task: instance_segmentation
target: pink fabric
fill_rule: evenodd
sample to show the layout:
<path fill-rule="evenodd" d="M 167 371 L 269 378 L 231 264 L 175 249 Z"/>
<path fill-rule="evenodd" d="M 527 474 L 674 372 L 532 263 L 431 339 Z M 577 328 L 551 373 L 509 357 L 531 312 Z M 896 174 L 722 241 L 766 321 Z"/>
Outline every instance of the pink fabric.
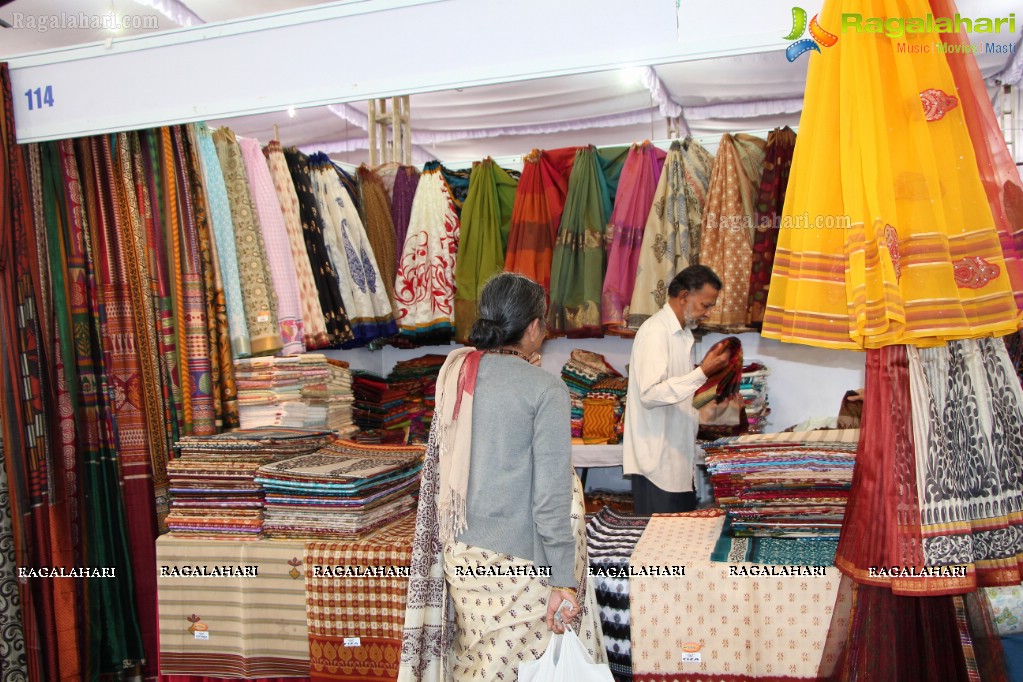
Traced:
<path fill-rule="evenodd" d="M 265 158 L 258 140 L 238 137 L 238 142 L 241 148 L 254 204 L 255 204 L 268 258 L 271 275 L 278 302 L 278 318 L 283 345 L 281 353 L 285 355 L 305 352 L 304 327 L 301 314 L 297 273 L 279 199 Z"/>
<path fill-rule="evenodd" d="M 624 165 L 618 187 L 614 208 L 605 235 L 609 253 L 607 269 L 602 292 L 602 322 L 605 326 L 618 327 L 626 326 L 629 305 L 632 299 L 643 235 L 666 154 L 648 142 L 633 146 Z"/>

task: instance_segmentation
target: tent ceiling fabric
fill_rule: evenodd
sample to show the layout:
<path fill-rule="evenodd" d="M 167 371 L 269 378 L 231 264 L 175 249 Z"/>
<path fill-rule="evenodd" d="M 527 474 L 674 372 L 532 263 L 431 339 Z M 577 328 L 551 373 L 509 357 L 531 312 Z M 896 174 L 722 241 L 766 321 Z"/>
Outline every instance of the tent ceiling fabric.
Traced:
<path fill-rule="evenodd" d="M 514 157 L 533 149 L 586 144 L 607 145 L 667 137 L 666 121 L 641 69 L 617 70 L 411 96 L 411 126 L 416 162 L 437 158 L 447 162 L 469 161 L 487 156 Z M 653 70 L 671 103 L 682 105 L 684 118 L 694 136 L 741 130 L 764 130 L 798 123 L 808 61 L 806 57 L 789 64 L 781 51 L 656 66 Z M 240 135 L 269 140 L 277 123 L 282 143 L 310 149 L 323 148 L 339 160 L 358 163 L 366 159 L 368 142 L 364 124 L 368 104 L 356 101 L 343 107 L 299 109 L 292 118 L 286 111 L 210 122 L 229 126 Z M 15 13 L 38 16 L 65 13 L 99 15 L 112 11 L 146 21 L 157 30 L 170 30 L 178 26 L 168 17 L 187 10 L 208 23 L 321 3 L 302 0 L 16 0 L 0 7 L 0 18 L 12 24 Z M 101 29 L 18 30 L 0 28 L 0 59 L 8 55 L 148 32 L 140 27 L 114 33 Z M 965 3 L 971 16 L 1005 16 L 1019 8 L 1017 0 L 986 0 Z M 1004 70 L 1012 60 L 1013 54 L 977 54 L 982 72 L 987 78 Z M 987 36 L 975 34 L 972 41 L 982 43 Z M 267 74 L 268 87 L 272 87 L 273 74 Z M 765 9 L 773 18 L 776 8 Z"/>

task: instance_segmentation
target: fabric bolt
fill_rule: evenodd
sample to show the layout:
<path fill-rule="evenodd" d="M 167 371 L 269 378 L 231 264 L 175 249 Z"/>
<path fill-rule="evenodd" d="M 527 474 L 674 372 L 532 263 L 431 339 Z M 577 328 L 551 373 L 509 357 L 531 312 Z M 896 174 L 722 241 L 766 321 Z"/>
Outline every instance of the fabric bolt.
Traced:
<path fill-rule="evenodd" d="M 462 212 L 457 256 L 455 262 L 455 341 L 465 343 L 477 316 L 477 300 L 484 285 L 491 276 L 503 271 L 517 183 L 516 179 L 489 158 L 473 165 L 468 192 Z"/>
<path fill-rule="evenodd" d="M 395 253 L 396 263 L 400 263 L 412 212 L 412 208 L 417 190 L 420 175 L 419 170 L 412 166 L 400 166 L 395 173 L 393 188 L 391 192 L 391 210 L 395 233 Z"/>
<path fill-rule="evenodd" d="M 643 233 L 627 321 L 629 327 L 637 329 L 649 317 L 662 307 L 666 301 L 668 284 L 677 272 L 698 261 L 702 220 L 714 158 L 699 144 L 688 137 L 683 141 L 673 141 L 666 156 Z"/>
<path fill-rule="evenodd" d="M 460 222 L 448 184 L 439 170 L 425 171 L 419 179 L 402 253 L 398 265 L 395 293 L 398 311 L 397 319 L 401 335 L 420 342 L 447 343 L 453 332 L 455 273 L 455 259 L 458 249 Z"/>
<path fill-rule="evenodd" d="M 187 126 L 186 131 L 186 153 L 189 170 L 189 182 L 195 211 L 206 302 L 208 342 L 210 357 L 212 392 L 214 407 L 215 431 L 239 427 L 239 415 L 229 323 L 216 243 L 211 231 L 209 206 L 205 188 L 197 134 L 195 126 Z M 168 443 L 176 440 L 177 434 L 167 433 Z M 165 389 L 165 402 L 169 396 Z"/>
<path fill-rule="evenodd" d="M 226 301 L 232 348 L 236 357 L 247 357 L 252 353 L 249 344 L 248 324 L 245 312 L 231 209 L 223 173 L 211 130 L 203 123 L 194 124 L 199 143 L 211 220 L 215 237 Z"/>
<path fill-rule="evenodd" d="M 606 257 L 604 246 L 604 231 L 612 210 L 612 195 L 595 147 L 587 147 L 578 150 L 574 161 L 560 227 L 552 259 L 551 280 L 551 299 L 548 327 L 552 332 L 573 338 L 598 337 L 602 335 L 600 300 L 605 271 Z"/>
<path fill-rule="evenodd" d="M 552 261 L 568 190 L 568 183 L 577 148 L 564 148 L 555 150 L 534 150 L 523 158 L 524 167 L 516 190 L 509 230 L 507 249 L 504 267 L 505 271 L 519 273 L 539 282 L 550 295 Z"/>
<path fill-rule="evenodd" d="M 602 288 L 602 324 L 611 327 L 625 327 L 628 319 L 645 229 L 659 181 L 666 153 L 648 142 L 632 146 L 621 173 L 618 198 L 605 232 L 605 246 L 607 253 L 607 271 Z"/>
<path fill-rule="evenodd" d="M 702 324 L 706 327 L 728 330 L 746 328 L 752 260 L 757 197 L 761 179 L 766 143 L 763 139 L 744 134 L 724 134 L 721 139 L 713 168 L 701 230 L 700 263 L 709 267 L 720 277 L 723 285 L 716 304 Z"/>
<path fill-rule="evenodd" d="M 310 174 L 309 158 L 293 147 L 283 151 L 298 199 L 304 239 L 312 273 L 314 278 L 328 338 L 329 345 L 339 345 L 354 338 L 341 295 L 336 271 L 330 259 L 326 246 L 323 219 L 319 212 Z"/>
<path fill-rule="evenodd" d="M 709 352 L 722 347 L 728 351 L 728 362 L 721 370 L 707 378 L 706 382 L 699 388 L 693 398 L 693 407 L 699 409 L 712 402 L 720 404 L 732 396 L 738 393 L 742 377 L 743 359 L 741 342 L 737 337 L 731 336 L 718 342 Z"/>
<path fill-rule="evenodd" d="M 297 272 L 279 198 L 258 140 L 251 138 L 238 138 L 254 206 L 257 214 L 266 251 L 273 288 L 278 304 L 278 321 L 282 343 L 281 354 L 295 354 L 304 352 L 304 329 L 299 300 L 299 290 Z"/>
<path fill-rule="evenodd" d="M 768 134 L 763 171 L 760 181 L 756 209 L 755 231 L 753 237 L 747 325 L 758 326 L 762 324 L 766 306 L 775 250 L 777 246 L 778 233 L 781 226 L 780 217 L 783 213 L 786 192 L 797 135 L 787 126 L 782 129 L 775 129 Z"/>
<path fill-rule="evenodd" d="M 337 172 L 325 154 L 311 156 L 311 178 L 324 228 L 325 245 L 338 277 L 339 289 L 354 337 L 351 345 L 363 345 L 379 337 L 393 335 L 396 331 L 391 304 L 364 228 L 353 201 L 341 183 Z"/>
<path fill-rule="evenodd" d="M 711 509 L 682 514 L 653 515 L 630 557 L 630 620 L 633 678 L 639 682 L 695 682 L 705 680 L 815 680 L 836 603 L 840 577 L 833 567 L 817 567 L 813 575 L 788 576 L 765 573 L 743 576 L 731 575 L 731 567 L 759 572 L 764 567 L 753 564 L 722 564 L 709 559 L 725 518 L 720 510 Z M 634 575 L 645 567 L 672 568 L 685 566 L 685 578 L 668 575 Z M 678 651 L 692 647 L 701 654 L 698 661 L 684 661 Z"/>
<path fill-rule="evenodd" d="M 408 577 L 399 575 L 386 576 L 387 571 L 399 574 L 410 565 L 415 524 L 413 515 L 360 541 L 352 543 L 307 543 L 304 556 L 309 632 L 310 674 L 313 681 L 349 680 L 370 681 L 396 679 L 401 655 L 402 628 L 404 623 Z M 336 577 L 322 574 L 342 567 L 358 567 L 360 571 L 379 571 L 385 574 L 380 577 Z M 360 637 L 360 647 L 344 646 L 347 637 Z"/>
<path fill-rule="evenodd" d="M 1006 334 L 1016 330 L 1020 318 L 999 232 L 979 170 L 973 130 L 966 121 L 965 106 L 956 106 L 929 117 L 920 93 L 936 90 L 946 93 L 966 92 L 967 82 L 953 72 L 973 71 L 967 78 L 983 91 L 977 72 L 952 62 L 963 61 L 959 55 L 936 50 L 926 53 L 902 53 L 907 38 L 880 40 L 868 34 L 847 34 L 828 50 L 827 59 L 810 59 L 806 100 L 782 220 L 808 227 L 781 231 L 762 332 L 766 337 L 832 348 L 862 348 L 909 342 L 922 347 L 961 338 Z M 933 10 L 928 2 L 916 0 L 898 6 L 898 16 L 924 16 Z M 840 26 L 842 3 L 831 2 L 820 15 L 821 26 Z M 892 5 L 876 0 L 857 9 L 866 15 L 891 16 Z M 946 34 L 913 33 L 912 40 L 935 44 Z"/>
<path fill-rule="evenodd" d="M 279 142 L 273 140 L 263 150 L 280 206 L 295 269 L 305 346 L 309 350 L 319 349 L 328 345 L 327 333 L 316 284 L 303 234 L 301 207 L 292 177 Z"/>
<path fill-rule="evenodd" d="M 391 209 L 391 202 L 383 180 L 377 173 L 363 164 L 358 169 L 360 195 L 367 235 L 390 301 L 394 304 L 394 284 L 397 271 L 397 251 L 396 234 Z"/>
<path fill-rule="evenodd" d="M 271 355 L 281 351 L 282 343 L 277 316 L 277 303 L 258 214 L 253 202 L 241 149 L 233 132 L 228 129 L 220 128 L 213 132 L 213 139 L 221 165 L 230 204 L 244 305 L 252 355 Z"/>

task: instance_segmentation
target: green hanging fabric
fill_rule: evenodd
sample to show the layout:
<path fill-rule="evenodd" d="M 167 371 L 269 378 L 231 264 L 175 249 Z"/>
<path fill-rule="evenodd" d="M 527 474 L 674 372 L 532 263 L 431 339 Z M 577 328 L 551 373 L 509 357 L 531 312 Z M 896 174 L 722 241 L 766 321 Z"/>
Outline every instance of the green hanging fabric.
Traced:
<path fill-rule="evenodd" d="M 477 316 L 477 302 L 479 294 L 487 280 L 493 275 L 503 271 L 513 205 L 518 181 L 489 158 L 474 164 L 470 178 L 468 192 L 461 215 L 461 228 L 455 270 L 456 289 L 455 302 L 455 340 L 464 343 Z"/>
<path fill-rule="evenodd" d="M 551 279 L 551 302 L 548 327 L 551 331 L 573 338 L 599 337 L 603 335 L 600 304 L 606 261 L 604 231 L 612 210 L 612 197 L 602 161 L 596 149 L 591 146 L 577 152 L 569 182 L 568 193 L 553 257 Z M 615 179 L 615 187 L 621 167 L 608 162 L 609 172 Z"/>

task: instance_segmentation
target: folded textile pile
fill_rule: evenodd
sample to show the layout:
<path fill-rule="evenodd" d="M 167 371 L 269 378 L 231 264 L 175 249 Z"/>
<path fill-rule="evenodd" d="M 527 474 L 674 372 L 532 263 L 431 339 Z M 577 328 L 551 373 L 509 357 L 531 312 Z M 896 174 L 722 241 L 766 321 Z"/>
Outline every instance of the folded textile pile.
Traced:
<path fill-rule="evenodd" d="M 814 537 L 837 538 L 841 527 L 852 477 L 859 431 L 851 429 L 751 435 L 719 439 L 705 446 L 707 468 L 718 504 L 727 511 L 733 535 L 740 537 Z"/>
<path fill-rule="evenodd" d="M 747 365 L 743 367 L 739 392 L 742 398 L 748 421 L 748 433 L 753 434 L 763 433 L 766 426 L 767 417 L 770 413 L 770 408 L 768 403 L 767 378 L 770 373 L 769 369 L 759 361 L 753 360 Z"/>
<path fill-rule="evenodd" d="M 600 607 L 600 617 L 610 669 L 617 680 L 632 680 L 630 613 L 629 563 L 634 549 L 647 525 L 650 518 L 619 514 L 606 506 L 588 520 L 587 527 L 587 549 L 597 602 Z"/>
<path fill-rule="evenodd" d="M 266 488 L 264 532 L 270 537 L 292 539 L 358 539 L 377 529 L 414 514 L 419 486 L 419 475 L 425 448 L 419 445 L 397 446 L 371 445 L 335 438 L 315 453 L 265 465 L 257 473 L 255 480 Z"/>
<path fill-rule="evenodd" d="M 281 427 L 329 429 L 347 436 L 355 431 L 352 415 L 353 390 L 351 373 L 346 362 L 329 359 L 320 354 L 306 354 L 297 356 L 249 358 L 236 360 L 236 376 L 240 419 L 242 428 Z"/>
<path fill-rule="evenodd" d="M 263 526 L 263 487 L 253 480 L 260 466 L 292 457 L 317 452 L 331 437 L 330 431 L 286 428 L 260 428 L 243 430 L 206 437 L 185 437 L 175 445 L 180 455 L 168 463 L 168 475 L 172 497 L 170 513 L 167 518 L 168 529 L 176 534 L 257 539 Z"/>
<path fill-rule="evenodd" d="M 373 442 L 426 442 L 434 409 L 436 380 L 446 356 L 431 354 L 397 363 L 386 378 L 366 372 L 356 372 L 354 384 L 355 400 L 355 420 L 361 429 L 378 433 L 369 440 Z M 401 432 L 400 438 L 383 432 Z"/>
<path fill-rule="evenodd" d="M 606 361 L 602 355 L 589 351 L 576 349 L 571 352 L 569 361 L 563 366 L 561 377 L 569 389 L 571 404 L 571 425 L 573 438 L 586 438 L 584 424 L 588 410 L 591 424 L 588 443 L 608 443 L 619 432 L 627 384 L 620 373 Z M 587 397 L 591 401 L 587 407 Z"/>

